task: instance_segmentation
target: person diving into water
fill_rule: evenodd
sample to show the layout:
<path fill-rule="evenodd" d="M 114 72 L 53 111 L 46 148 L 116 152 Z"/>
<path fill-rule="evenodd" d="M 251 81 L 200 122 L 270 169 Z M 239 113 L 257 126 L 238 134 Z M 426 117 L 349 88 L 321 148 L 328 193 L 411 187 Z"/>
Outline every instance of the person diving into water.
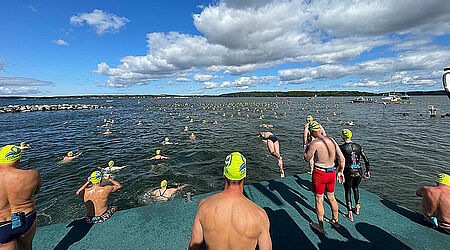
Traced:
<path fill-rule="evenodd" d="M 312 115 L 308 115 L 306 118 L 306 122 L 304 126 L 303 137 L 303 148 L 306 149 L 306 146 L 311 143 L 311 142 L 314 138 L 311 133 L 309 129 L 310 124 L 314 121 Z M 310 171 L 307 173 L 312 174 L 314 166 L 314 159 L 312 158 L 309 163 L 310 167 Z M 321 125 L 320 128 L 320 133 L 325 136 L 326 136 L 326 133 L 323 127 Z"/>
<path fill-rule="evenodd" d="M 362 167 L 360 163 L 361 156 L 364 161 L 365 165 L 364 179 L 370 178 L 370 165 L 367 157 L 363 149 L 359 144 L 352 142 L 352 132 L 348 129 L 343 129 L 340 134 L 345 143 L 339 146 L 341 151 L 343 154 L 345 159 L 344 176 L 345 180 L 344 184 L 346 205 L 348 213 L 343 215 L 348 219 L 353 222 L 353 212 L 358 215 L 360 211 L 360 197 L 358 188 L 363 176 Z M 353 189 L 355 204 L 355 208 L 352 207 L 351 193 Z"/>
<path fill-rule="evenodd" d="M 74 153 L 73 151 L 69 151 L 66 156 L 62 159 L 62 162 L 69 162 L 78 157 L 83 153 L 81 152 Z"/>
<path fill-rule="evenodd" d="M 258 137 L 262 137 L 263 141 L 267 143 L 267 146 L 269 151 L 273 156 L 277 158 L 278 164 L 280 168 L 280 174 L 281 178 L 285 178 L 285 175 L 283 167 L 283 161 L 281 155 L 280 156 L 279 142 L 277 138 L 272 132 L 266 132 L 268 131 L 264 132 L 261 132 L 258 136 Z"/>
<path fill-rule="evenodd" d="M 156 189 L 157 190 L 152 191 L 152 193 L 156 198 L 158 200 L 162 201 L 166 201 L 173 197 L 176 193 L 178 191 L 189 185 L 186 184 L 182 185 L 176 188 L 168 188 L 168 184 L 167 180 L 163 180 L 160 184 L 160 188 Z"/>
<path fill-rule="evenodd" d="M 32 242 L 38 223 L 36 217 L 35 203 L 32 197 L 38 193 L 42 184 L 40 174 L 35 170 L 23 170 L 19 168 L 20 159 L 22 155 L 22 150 L 18 147 L 14 145 L 7 145 L 0 149 L 0 249 L 32 249 Z"/>

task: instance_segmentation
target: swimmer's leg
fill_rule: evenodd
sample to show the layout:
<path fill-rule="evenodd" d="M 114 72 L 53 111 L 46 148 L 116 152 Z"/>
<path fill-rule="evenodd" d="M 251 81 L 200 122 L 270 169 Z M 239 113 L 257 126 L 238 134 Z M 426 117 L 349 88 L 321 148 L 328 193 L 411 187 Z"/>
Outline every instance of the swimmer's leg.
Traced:
<path fill-rule="evenodd" d="M 351 195 L 352 183 L 353 179 L 350 175 L 346 175 L 344 176 L 345 180 L 344 185 L 345 194 L 345 198 L 347 210 L 348 213 L 345 215 L 343 216 L 345 217 L 351 221 L 353 221 L 352 204 Z"/>
<path fill-rule="evenodd" d="M 17 240 L 17 245 L 18 249 L 32 249 L 32 242 L 34 235 L 35 235 L 38 223 L 36 218 L 33 223 L 33 224 L 29 230 L 24 234 L 20 236 Z"/>
<path fill-rule="evenodd" d="M 315 229 L 321 233 L 325 233 L 323 225 L 324 216 L 324 212 L 323 201 L 324 200 L 323 195 L 317 194 L 315 194 L 315 201 L 316 213 L 318 221 L 318 223 L 310 223 L 310 226 L 314 229 Z"/>
<path fill-rule="evenodd" d="M 312 157 L 310 161 L 309 160 L 310 172 L 307 173 L 311 174 L 312 174 L 312 173 L 314 169 L 314 160 Z"/>
<path fill-rule="evenodd" d="M 11 241 L 7 243 L 1 244 L 0 242 L 0 249 L 3 250 L 14 250 L 18 249 L 17 246 L 17 242 L 18 241 L 15 240 Z"/>
<path fill-rule="evenodd" d="M 275 151 L 278 155 L 279 156 L 278 161 L 278 165 L 280 168 L 280 173 L 282 179 L 283 177 L 284 179 L 285 175 L 283 167 L 283 163 L 281 155 L 280 154 L 279 143 L 278 141 L 274 143 L 274 147 Z"/>
<path fill-rule="evenodd" d="M 339 210 L 337 200 L 335 199 L 334 192 L 332 193 L 327 192 L 327 194 L 326 194 L 331 206 L 332 212 L 332 218 L 331 223 L 335 228 L 339 228 L 340 227 L 338 223 L 338 216 Z"/>
<path fill-rule="evenodd" d="M 354 177 L 352 187 L 354 195 L 355 203 L 356 203 L 355 210 L 355 214 L 359 214 L 360 210 L 360 197 L 359 190 L 358 188 L 360 183 L 362 179 L 362 176 L 358 176 L 360 177 Z"/>

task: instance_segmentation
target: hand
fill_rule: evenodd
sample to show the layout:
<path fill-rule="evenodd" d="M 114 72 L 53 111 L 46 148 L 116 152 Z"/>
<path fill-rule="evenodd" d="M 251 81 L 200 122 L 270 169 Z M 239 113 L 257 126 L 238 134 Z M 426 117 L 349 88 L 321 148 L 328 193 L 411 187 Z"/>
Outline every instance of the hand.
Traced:
<path fill-rule="evenodd" d="M 371 171 L 368 171 L 364 173 L 364 175 L 365 179 L 369 179 L 371 177 L 370 172 Z"/>
<path fill-rule="evenodd" d="M 345 180 L 344 176 L 342 172 L 338 172 L 337 176 L 338 180 L 339 183 L 342 184 L 346 181 Z"/>
<path fill-rule="evenodd" d="M 305 145 L 304 143 L 303 148 L 306 149 L 307 147 L 306 143 Z"/>

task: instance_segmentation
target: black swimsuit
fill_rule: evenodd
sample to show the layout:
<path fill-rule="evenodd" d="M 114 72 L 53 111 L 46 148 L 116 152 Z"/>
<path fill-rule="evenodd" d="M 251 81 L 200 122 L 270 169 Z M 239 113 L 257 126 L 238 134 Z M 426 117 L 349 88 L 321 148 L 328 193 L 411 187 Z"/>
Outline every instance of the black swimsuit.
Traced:
<path fill-rule="evenodd" d="M 36 212 L 35 210 L 25 215 L 25 217 L 24 224 L 18 228 L 12 229 L 12 222 L 10 221 L 0 222 L 0 244 L 4 244 L 16 239 L 27 232 L 31 228 L 33 224 L 36 219 Z"/>
<path fill-rule="evenodd" d="M 278 141 L 277 137 L 274 135 L 273 134 L 269 135 L 266 139 L 266 137 L 263 137 L 264 140 L 270 140 L 274 143 Z"/>

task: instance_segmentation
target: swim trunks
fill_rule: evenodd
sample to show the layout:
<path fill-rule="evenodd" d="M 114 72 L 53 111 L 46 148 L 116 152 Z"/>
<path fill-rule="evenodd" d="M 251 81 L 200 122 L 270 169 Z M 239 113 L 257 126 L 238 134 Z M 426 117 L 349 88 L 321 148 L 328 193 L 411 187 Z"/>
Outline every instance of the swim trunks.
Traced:
<path fill-rule="evenodd" d="M 264 140 L 270 140 L 274 143 L 278 141 L 277 137 L 274 135 L 272 134 L 267 137 L 268 138 L 263 137 Z"/>
<path fill-rule="evenodd" d="M 107 210 L 101 215 L 100 216 L 90 217 L 86 217 L 86 222 L 90 224 L 94 224 L 103 222 L 110 218 L 117 210 L 117 207 L 113 206 L 108 206 Z"/>
<path fill-rule="evenodd" d="M 326 189 L 327 193 L 332 193 L 334 192 L 335 184 L 335 180 L 336 170 L 327 173 L 327 172 L 319 170 L 315 167 L 312 176 L 312 184 L 313 192 L 318 195 L 323 195 Z"/>
<path fill-rule="evenodd" d="M 19 237 L 24 234 L 31 228 L 33 224 L 36 219 L 36 211 L 34 210 L 26 215 L 25 216 L 24 224 L 20 227 L 13 229 L 12 228 L 12 222 L 10 221 L 0 222 L 0 244 L 4 244 L 9 242 Z"/>

